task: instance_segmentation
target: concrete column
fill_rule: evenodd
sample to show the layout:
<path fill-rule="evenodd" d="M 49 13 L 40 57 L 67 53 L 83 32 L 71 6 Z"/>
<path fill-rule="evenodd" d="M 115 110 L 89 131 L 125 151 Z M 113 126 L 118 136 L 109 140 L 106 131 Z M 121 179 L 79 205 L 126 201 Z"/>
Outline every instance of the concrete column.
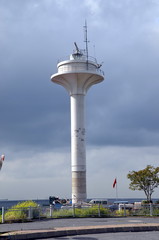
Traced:
<path fill-rule="evenodd" d="M 71 100 L 71 151 L 72 181 L 72 202 L 73 204 L 78 203 L 80 203 L 87 200 L 86 192 L 86 159 L 85 138 L 85 134 L 84 113 L 84 98 L 85 98 L 84 94 L 74 94 L 70 96 Z"/>

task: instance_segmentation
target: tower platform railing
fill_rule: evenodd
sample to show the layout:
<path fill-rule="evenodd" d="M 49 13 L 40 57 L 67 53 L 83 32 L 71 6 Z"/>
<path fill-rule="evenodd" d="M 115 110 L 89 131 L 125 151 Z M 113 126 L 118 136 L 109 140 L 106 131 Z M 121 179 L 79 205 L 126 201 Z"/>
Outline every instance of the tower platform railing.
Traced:
<path fill-rule="evenodd" d="M 104 71 L 100 70 L 101 64 L 98 64 L 96 58 L 92 57 L 93 56 L 88 56 L 88 59 L 86 55 L 79 55 L 79 56 L 75 54 L 71 54 L 69 58 L 68 56 L 66 61 L 66 57 L 63 61 L 62 59 L 58 60 L 58 72 L 61 73 L 68 73 L 73 71 L 84 72 L 93 72 L 101 75 L 104 76 Z M 73 64 L 68 64 L 68 63 L 72 63 Z"/>

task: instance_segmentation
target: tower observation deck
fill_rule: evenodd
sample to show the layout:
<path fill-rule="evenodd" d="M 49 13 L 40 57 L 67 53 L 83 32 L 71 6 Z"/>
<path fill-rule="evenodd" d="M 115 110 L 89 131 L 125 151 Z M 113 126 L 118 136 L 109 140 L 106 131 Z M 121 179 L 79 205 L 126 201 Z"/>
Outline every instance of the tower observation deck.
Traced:
<path fill-rule="evenodd" d="M 79 50 L 75 42 L 76 50 L 74 53 L 70 55 L 70 58 L 71 59 L 59 62 L 57 66 L 58 72 L 51 76 L 51 81 L 58 84 L 62 85 L 68 92 L 70 96 L 71 110 L 71 157 L 72 179 L 72 204 L 79 204 L 87 200 L 86 187 L 86 159 L 85 136 L 85 125 L 84 121 L 85 117 L 84 104 L 85 96 L 89 88 L 93 85 L 99 83 L 104 80 L 104 72 L 100 69 L 101 65 L 98 64 L 95 58 L 89 56 L 84 54 L 83 51 Z"/>
<path fill-rule="evenodd" d="M 100 65 L 97 62 L 95 58 L 88 56 L 88 60 L 86 55 L 82 54 L 81 50 L 80 53 L 74 53 L 70 55 L 70 59 L 68 60 L 63 61 L 59 62 L 57 66 L 58 70 L 58 73 L 54 74 L 54 81 L 52 78 L 52 81 L 64 86 L 69 93 L 71 95 L 75 93 L 82 94 L 86 94 L 87 91 L 91 85 L 101 82 L 104 78 L 104 72 L 100 69 Z M 73 81 L 73 85 L 71 80 L 70 80 L 70 77 L 74 79 L 74 78 L 74 77 L 79 79 L 81 79 L 76 81 L 74 80 Z"/>

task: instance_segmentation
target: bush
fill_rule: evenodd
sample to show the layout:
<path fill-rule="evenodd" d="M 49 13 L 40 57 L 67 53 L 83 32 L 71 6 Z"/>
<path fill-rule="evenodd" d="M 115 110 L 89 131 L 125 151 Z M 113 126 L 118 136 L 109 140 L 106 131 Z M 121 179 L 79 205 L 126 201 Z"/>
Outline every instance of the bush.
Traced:
<path fill-rule="evenodd" d="M 94 217 L 98 217 L 98 208 L 94 207 L 90 207 L 92 208 L 83 208 L 85 209 L 79 208 L 75 208 L 75 216 L 78 217 L 91 217 L 89 216 Z"/>
<path fill-rule="evenodd" d="M 94 205 L 94 206 L 90 208 L 80 209 L 75 209 L 75 215 L 79 217 L 106 217 L 110 216 L 110 211 L 107 209 L 100 206 L 100 209 L 98 205 Z"/>
<path fill-rule="evenodd" d="M 142 200 L 142 204 L 148 204 L 152 203 L 152 201 L 144 200 Z"/>
<path fill-rule="evenodd" d="M 54 210 L 53 212 L 53 216 L 54 218 L 65 217 L 73 217 L 73 215 L 76 217 L 99 217 L 99 208 L 98 206 L 94 206 L 89 208 L 84 208 L 66 209 Z M 107 208 L 100 207 L 100 217 L 106 217 L 110 216 L 110 210 L 106 209 Z"/>
<path fill-rule="evenodd" d="M 59 210 L 53 210 L 53 217 L 56 218 L 62 218 L 60 217 L 65 218 L 66 216 L 66 218 L 74 216 L 73 215 L 72 209 L 61 209 Z"/>
<path fill-rule="evenodd" d="M 159 216 L 159 209 L 158 208 L 154 208 L 153 211 L 153 216 Z"/>
<path fill-rule="evenodd" d="M 23 201 L 25 202 L 21 202 L 16 205 L 12 206 L 5 214 L 5 219 L 6 221 L 15 220 L 23 220 L 27 219 L 28 215 L 29 208 L 32 207 L 33 209 L 32 213 L 32 217 L 35 218 L 39 215 L 39 212 L 37 208 L 38 208 L 38 204 L 33 201 Z"/>
<path fill-rule="evenodd" d="M 130 211 L 128 210 L 116 210 L 115 212 L 115 216 L 129 216 L 130 215 Z"/>
<path fill-rule="evenodd" d="M 137 213 L 138 216 L 145 216 L 150 215 L 150 211 L 149 207 L 142 207 Z"/>
<path fill-rule="evenodd" d="M 139 210 L 139 215 L 147 216 L 145 215 L 149 216 L 151 213 L 150 206 L 148 205 L 145 206 L 144 205 L 140 211 Z M 158 208 L 154 205 L 152 205 L 152 215 L 154 216 L 158 216 L 159 214 L 159 208 Z"/>

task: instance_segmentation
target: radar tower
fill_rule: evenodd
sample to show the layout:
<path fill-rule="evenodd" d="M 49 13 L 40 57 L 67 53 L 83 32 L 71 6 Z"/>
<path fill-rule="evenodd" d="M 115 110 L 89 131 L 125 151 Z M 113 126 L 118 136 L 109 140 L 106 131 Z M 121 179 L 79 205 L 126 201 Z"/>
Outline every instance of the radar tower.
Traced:
<path fill-rule="evenodd" d="M 99 67 L 99 66 L 94 58 L 89 58 L 88 55 L 87 25 L 86 21 L 84 27 L 85 31 L 86 57 L 78 47 L 75 41 L 74 44 L 76 49 L 73 54 L 70 55 L 70 58 L 58 63 L 57 67 L 58 71 L 51 76 L 51 81 L 60 85 L 64 87 L 68 92 L 70 96 L 71 112 L 71 158 L 72 180 L 72 204 L 81 204 L 87 200 L 86 181 L 86 160 L 85 127 L 85 97 L 89 88 L 93 85 L 102 82 L 104 79 L 104 74 Z"/>

